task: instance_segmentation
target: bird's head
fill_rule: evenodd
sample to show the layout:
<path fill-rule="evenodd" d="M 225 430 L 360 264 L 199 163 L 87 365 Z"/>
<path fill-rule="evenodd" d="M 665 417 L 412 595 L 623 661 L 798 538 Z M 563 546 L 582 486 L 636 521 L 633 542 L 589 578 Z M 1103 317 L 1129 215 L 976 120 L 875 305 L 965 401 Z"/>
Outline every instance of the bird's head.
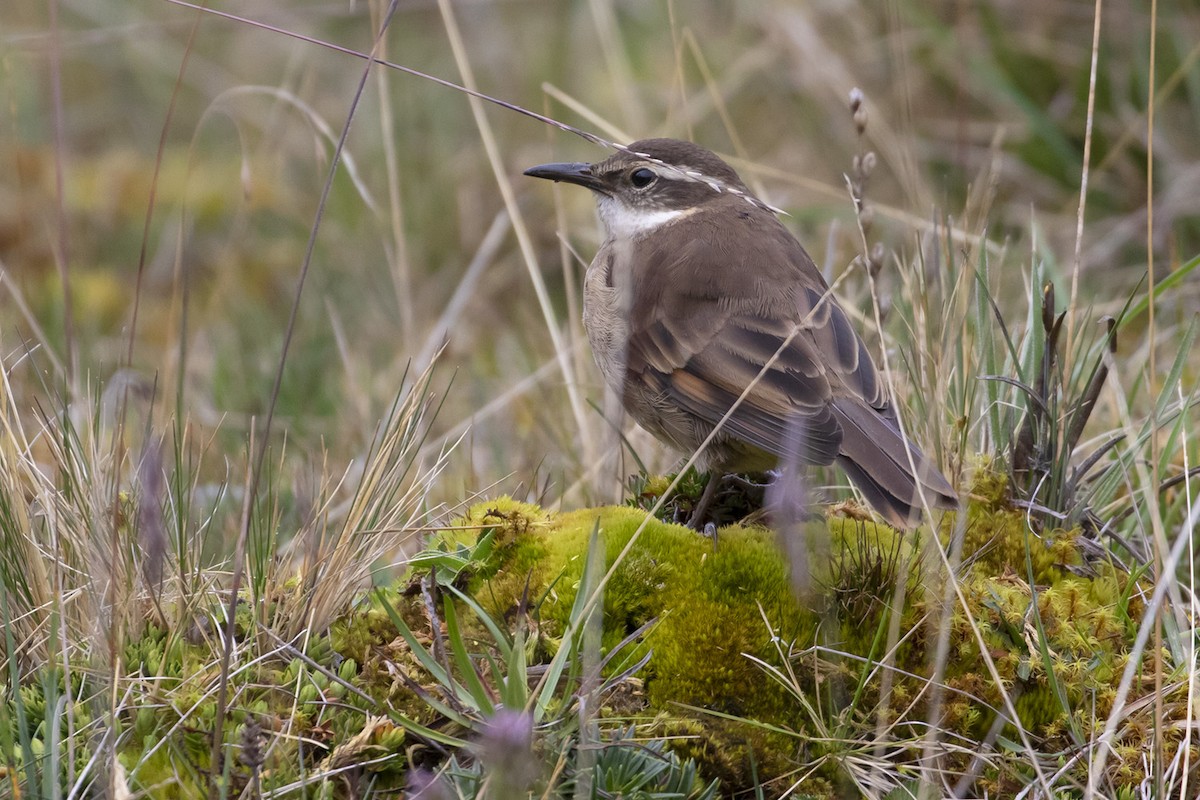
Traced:
<path fill-rule="evenodd" d="M 753 196 L 733 168 L 709 150 L 685 141 L 663 138 L 638 140 L 604 160 L 594 163 L 577 162 L 544 164 L 527 169 L 524 174 L 535 177 L 577 184 L 590 189 L 595 193 L 599 212 L 610 238 L 637 237 L 729 197 L 738 197 L 764 210 L 772 210 Z"/>

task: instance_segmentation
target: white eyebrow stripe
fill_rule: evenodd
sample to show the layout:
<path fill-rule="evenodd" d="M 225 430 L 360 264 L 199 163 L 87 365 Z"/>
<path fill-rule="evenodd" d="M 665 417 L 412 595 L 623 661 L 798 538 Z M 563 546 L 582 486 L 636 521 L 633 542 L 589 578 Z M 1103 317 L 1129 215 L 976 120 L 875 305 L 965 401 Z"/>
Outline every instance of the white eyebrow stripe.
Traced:
<path fill-rule="evenodd" d="M 647 153 L 634 151 L 617 144 L 617 148 L 640 158 L 646 159 L 660 168 L 659 173 L 661 177 L 704 183 L 716 193 L 728 192 L 741 197 L 755 207 L 766 210 L 778 215 L 789 216 L 784 210 L 761 200 L 747 192 L 728 186 L 719 180 L 691 167 L 671 165 Z"/>

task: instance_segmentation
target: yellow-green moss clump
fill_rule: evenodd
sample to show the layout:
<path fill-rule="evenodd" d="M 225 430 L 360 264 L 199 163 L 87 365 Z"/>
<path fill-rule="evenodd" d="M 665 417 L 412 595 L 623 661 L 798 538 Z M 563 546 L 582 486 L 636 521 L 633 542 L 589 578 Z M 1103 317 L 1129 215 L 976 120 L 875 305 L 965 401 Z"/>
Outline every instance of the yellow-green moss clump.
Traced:
<path fill-rule="evenodd" d="M 719 777 L 722 796 L 751 791 L 815 798 L 858 796 L 868 785 L 906 797 L 917 774 L 974 774 L 973 794 L 1009 797 L 1032 781 L 1029 752 L 999 743 L 1027 740 L 1043 764 L 1063 765 L 1056 787 L 1077 785 L 1087 779 L 1088 760 L 1074 756 L 1097 739 L 1112 708 L 1143 613 L 1143 588 L 1108 561 L 1082 558 L 1078 530 L 1031 531 L 1023 513 L 1010 507 L 1004 480 L 983 472 L 964 511 L 941 519 L 938 530 L 900 533 L 846 507 L 802 526 L 784 543 L 768 528 L 729 526 L 714 541 L 626 506 L 557 514 L 503 497 L 478 504 L 432 540 L 395 588 L 371 596 L 303 643 L 303 658 L 259 636 L 249 605 L 238 610 L 239 663 L 231 672 L 221 753 L 259 754 L 212 765 L 220 638 L 151 626 L 123 647 L 121 661 L 132 677 L 123 682 L 118 755 L 132 787 L 168 787 L 170 797 L 203 797 L 209 771 L 227 771 L 236 791 L 257 781 L 271 791 L 369 754 L 372 786 L 400 791 L 414 768 L 438 765 L 477 736 L 493 704 L 525 705 L 525 677 L 539 677 L 567 640 L 577 592 L 598 579 L 583 574 L 594 532 L 608 568 L 620 560 L 603 588 L 601 645 L 608 679 L 644 661 L 635 675 L 600 695 L 602 726 L 645 740 L 667 741 L 681 759 L 693 759 L 707 781 Z M 48 665 L 0 701 L 0 744 L 18 770 L 53 747 L 48 731 L 93 722 L 95 709 L 106 709 L 112 690 L 83 669 L 64 675 Z M 1151 664 L 1140 665 L 1103 776 L 1118 797 L 1133 792 L 1146 775 L 1143 758 L 1158 732 L 1168 754 L 1177 752 L 1187 727 L 1186 687 L 1165 651 L 1162 702 L 1141 702 L 1155 690 Z M 571 749 L 571 680 L 564 680 L 546 706 L 563 716 L 539 732 L 561 734 L 547 760 Z M 500 639 L 520 643 L 521 671 L 495 665 Z M 933 710 L 943 747 L 929 760 L 924 741 Z M 478 671 L 476 689 L 493 700 L 472 706 L 463 663 Z M 58 761 L 64 779 L 85 768 L 83 747 L 72 762 Z M 514 673 L 520 682 L 515 702 L 500 687 Z M 447 700 L 445 662 L 461 683 Z M 508 633 L 487 629 L 472 605 Z M 955 564 L 953 586 L 946 579 L 946 563 Z M 260 639 L 271 652 L 252 656 Z M 339 797 L 330 782 L 320 791 Z"/>
<path fill-rule="evenodd" d="M 220 662 L 214 655 L 216 637 L 188 636 L 150 624 L 127 642 L 119 657 L 125 671 L 116 716 L 107 716 L 112 691 L 101 676 L 85 669 L 72 669 L 67 682 L 60 667 L 43 666 L 23 680 L 18 694 L 0 697 L 0 744 L 8 746 L 2 759 L 17 770 L 8 774 L 14 781 L 38 768 L 45 786 L 70 786 L 93 769 L 94 748 L 77 741 L 74 749 L 64 747 L 63 733 L 73 724 L 79 732 L 114 729 L 122 782 L 148 797 L 207 798 L 212 775 L 224 772 L 232 794 L 244 792 L 255 780 L 266 789 L 281 787 L 334 767 L 349 745 L 370 751 L 372 778 L 378 787 L 403 787 L 408 745 L 404 731 L 375 713 L 381 707 L 348 688 L 374 689 L 366 677 L 387 673 L 381 668 L 361 671 L 357 660 L 336 655 L 329 637 L 313 635 L 302 654 L 264 658 L 236 665 L 230 676 L 220 753 L 239 756 L 226 763 L 212 764 Z M 379 617 L 366 609 L 351 614 L 363 655 L 378 663 L 396 630 L 379 631 Z M 390 708 L 420 707 L 411 692 L 393 692 Z M 49 753 L 72 753 L 73 764 L 58 760 L 59 775 L 49 771 Z M 373 695 L 387 698 L 394 680 Z M 343 646 L 355 640 L 343 637 Z"/>
<path fill-rule="evenodd" d="M 814 797 L 839 796 L 855 784 L 859 741 L 871 741 L 880 718 L 894 723 L 892 757 L 900 775 L 904 761 L 916 761 L 920 745 L 899 743 L 920 736 L 928 716 L 934 644 L 948 625 L 949 643 L 939 704 L 945 741 L 983 741 L 1002 713 L 1001 735 L 1012 740 L 1017 732 L 985 660 L 990 658 L 1024 729 L 1043 752 L 1061 753 L 1096 736 L 1110 708 L 1142 610 L 1128 576 L 1107 562 L 1084 563 L 1074 531 L 1030 532 L 1023 515 L 1007 506 L 1003 482 L 985 475 L 967 511 L 944 518 L 940 535 L 943 547 L 960 536 L 962 559 L 957 573 L 958 595 L 946 588 L 944 563 L 925 530 L 904 535 L 874 522 L 838 515 L 802 527 L 811 571 L 806 589 L 796 590 L 776 534 L 764 528 L 722 528 L 717 543 L 683 527 L 661 522 L 634 508 L 612 507 L 553 514 L 503 498 L 476 505 L 444 538 L 461 545 L 491 529 L 495 544 L 465 585 L 490 615 L 503 620 L 522 607 L 533 617 L 548 652 L 565 635 L 592 533 L 598 528 L 608 566 L 625 553 L 603 592 L 603 644 L 606 653 L 648 622 L 647 632 L 611 661 L 613 672 L 650 652 L 640 702 L 606 710 L 634 720 L 644 736 L 679 734 L 679 754 L 694 758 L 730 792 L 794 770 L 813 772 L 803 791 Z M 992 751 L 978 782 L 995 794 L 1026 779 L 1026 755 Z M 1108 770 L 1120 786 L 1141 779 L 1141 766 L 1121 756 L 1144 744 L 1129 725 Z M 945 755 L 944 769 L 966 769 L 971 758 L 967 755 Z M 899 635 L 888 658 L 898 671 L 877 668 L 888 649 L 889 628 Z M 904 602 L 897 621 L 888 612 L 899 598 Z M 881 694 L 884 672 L 891 675 L 887 700 Z"/>

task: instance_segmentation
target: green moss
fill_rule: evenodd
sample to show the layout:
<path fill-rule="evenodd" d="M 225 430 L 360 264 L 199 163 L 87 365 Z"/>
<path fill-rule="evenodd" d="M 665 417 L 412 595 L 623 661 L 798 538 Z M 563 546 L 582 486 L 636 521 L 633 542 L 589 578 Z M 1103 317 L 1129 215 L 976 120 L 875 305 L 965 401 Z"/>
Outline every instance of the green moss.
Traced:
<path fill-rule="evenodd" d="M 732 790 L 751 786 L 746 767 L 753 752 L 760 779 L 800 768 L 812 772 L 814 796 L 835 796 L 844 787 L 855 735 L 869 736 L 885 707 L 915 721 L 925 720 L 931 652 L 943 620 L 948 620 L 951 658 L 944 664 L 941 724 L 950 735 L 982 739 L 1005 704 L 983 656 L 992 662 L 1024 728 L 1039 741 L 1066 749 L 1076 735 L 1092 736 L 1113 702 L 1112 685 L 1124 668 L 1139 614 L 1128 576 L 1108 562 L 1085 563 L 1076 530 L 1030 531 L 1024 513 L 1009 506 L 1005 478 L 979 468 L 966 510 L 945 516 L 937 537 L 945 548 L 956 534 L 963 537 L 957 594 L 944 592 L 944 565 L 927 530 L 903 533 L 853 514 L 805 525 L 787 551 L 807 552 L 808 587 L 800 600 L 775 533 L 763 528 L 725 527 L 714 541 L 630 507 L 588 509 L 553 516 L 503 499 L 475 507 L 465 520 L 500 525 L 505 545 L 492 572 L 475 576 L 469 590 L 499 620 L 525 602 L 552 647 L 565 635 L 593 530 L 599 530 L 608 568 L 621 557 L 604 588 L 604 652 L 647 623 L 654 623 L 613 670 L 649 652 L 636 702 L 611 703 L 608 712 L 635 719 L 648 736 L 669 727 L 689 733 L 672 745 Z M 879 670 L 870 660 L 882 657 L 896 598 L 904 598 L 897 627 L 902 639 L 889 658 L 905 673 L 893 673 L 886 707 L 880 694 Z M 1020 756 L 998 755 L 980 777 L 979 787 L 1001 787 L 1021 782 Z M 1133 744 L 1145 744 L 1133 725 L 1126 731 Z M 1132 767 L 1120 761 L 1112 776 Z M 954 603 L 944 612 L 943 596 Z"/>
<path fill-rule="evenodd" d="M 979 741 L 1006 706 L 990 668 L 995 669 L 1023 727 L 1045 753 L 1069 753 L 1079 740 L 1093 739 L 1112 708 L 1143 608 L 1129 576 L 1109 563 L 1083 561 L 1077 530 L 1029 531 L 1022 513 L 1007 506 L 1004 481 L 986 473 L 977 476 L 972 503 L 933 534 L 925 529 L 904 533 L 847 512 L 800 526 L 786 547 L 766 528 L 728 526 L 713 540 L 626 506 L 554 514 L 505 498 L 478 504 L 433 540 L 434 552 L 385 598 L 425 648 L 447 633 L 444 603 L 452 596 L 425 579 L 430 571 L 469 594 L 498 625 L 525 630 L 529 663 L 546 665 L 566 639 L 593 532 L 598 532 L 607 569 L 619 561 L 604 586 L 602 648 L 609 677 L 648 656 L 644 669 L 602 697 L 601 725 L 634 727 L 638 737 L 666 739 L 679 756 L 695 760 L 706 779 L 720 778 L 725 794 L 751 789 L 761 781 L 768 793 L 788 790 L 796 774 L 808 775 L 799 792 L 814 798 L 837 798 L 852 790 L 858 757 L 883 720 L 899 734 L 890 756 L 898 769 L 922 756 L 916 745 L 929 712 L 932 647 L 945 632 L 952 657 L 943 663 L 939 726 L 956 742 Z M 426 699 L 443 691 L 401 635 L 379 595 L 372 595 L 306 644 L 305 658 L 254 660 L 233 671 L 225 734 L 226 752 L 235 752 L 257 729 L 289 732 L 270 748 L 262 772 L 280 787 L 331 760 L 363 752 L 397 754 L 380 768 L 378 786 L 403 786 L 402 767 L 422 745 L 379 719 L 382 708 L 452 736 L 471 738 L 461 715 L 453 718 Z M 127 685 L 142 698 L 115 722 L 123 729 L 121 758 L 136 789 L 171 782 L 180 797 L 194 796 L 210 769 L 218 662 L 210 640 L 193 641 L 176 631 L 150 627 L 122 649 L 130 670 L 147 678 Z M 1139 754 L 1154 738 L 1153 704 L 1135 702 L 1153 687 L 1136 683 L 1106 777 L 1119 790 L 1145 778 Z M 62 695 L 62 677 L 47 671 L 5 699 L 10 722 L 20 701 L 30 728 L 9 731 L 10 742 L 29 737 L 35 755 L 55 745 L 44 738 L 55 712 L 46 687 Z M 1024 753 L 994 750 L 974 789 L 1005 797 L 1028 780 Z M 461 637 L 490 689 L 500 680 L 486 666 L 495 644 L 476 615 L 456 600 Z M 1163 697 L 1166 739 L 1182 737 L 1187 699 L 1176 690 Z M 955 592 L 947 592 L 939 547 L 957 535 L 964 538 Z M 546 713 L 570 716 L 576 684 L 566 681 Z M 71 696 L 83 699 L 102 691 L 84 671 L 73 671 Z M 880 668 L 892 623 L 901 637 L 888 655 L 895 672 Z M 948 770 L 967 768 L 967 754 L 944 753 L 940 763 Z M 350 683 L 365 697 L 312 668 L 313 660 Z M 234 789 L 250 775 L 240 761 L 232 773 Z M 88 719 L 89 704 L 77 702 L 76 721 Z M 635 631 L 641 633 L 619 654 L 612 651 Z M 187 725 L 179 725 L 177 709 L 188 709 Z M 880 675 L 892 681 L 885 697 Z M 785 552 L 807 556 L 793 564 Z"/>
<path fill-rule="evenodd" d="M 484 531 L 496 531 L 499 544 L 507 545 L 528 532 L 546 527 L 549 523 L 550 515 L 535 505 L 518 501 L 505 495 L 492 500 L 475 504 L 443 534 L 451 536 L 456 541 L 472 542 Z"/>
<path fill-rule="evenodd" d="M 776 665 L 780 661 L 764 618 L 784 641 L 810 637 L 816 623 L 811 613 L 803 610 L 791 595 L 787 571 L 770 531 L 733 526 L 720 530 L 718 545 L 687 528 L 646 518 L 645 512 L 622 506 L 559 514 L 547 524 L 528 527 L 507 552 L 508 562 L 490 578 L 478 577 L 470 588 L 490 615 L 506 618 L 528 597 L 536 601 L 535 613 L 546 636 L 564 636 L 582 575 L 588 543 L 598 525 L 608 567 L 629 549 L 603 590 L 605 653 L 640 627 L 653 623 L 632 652 L 612 667 L 652 653 L 650 665 L 644 670 L 646 713 L 679 715 L 681 704 L 764 720 L 784 721 L 793 707 L 782 685 L 763 680 L 763 670 L 745 656 L 750 655 Z M 713 717 L 703 717 L 705 735 L 680 755 L 723 757 L 745 750 L 751 740 L 744 728 L 734 736 L 735 724 L 716 724 Z M 735 758 L 745 771 L 750 761 Z M 717 770 L 728 777 L 728 764 Z"/>

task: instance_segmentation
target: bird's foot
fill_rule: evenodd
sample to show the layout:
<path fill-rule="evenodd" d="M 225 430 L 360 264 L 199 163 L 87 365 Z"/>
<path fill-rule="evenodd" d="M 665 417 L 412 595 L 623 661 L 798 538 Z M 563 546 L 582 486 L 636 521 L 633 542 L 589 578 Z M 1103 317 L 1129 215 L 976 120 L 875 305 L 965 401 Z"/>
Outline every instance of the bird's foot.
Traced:
<path fill-rule="evenodd" d="M 767 491 L 779 477 L 776 472 L 747 474 L 727 473 L 710 473 L 700 496 L 693 507 L 687 526 L 703 533 L 707 524 L 719 525 L 745 519 L 752 519 L 763 512 Z"/>

